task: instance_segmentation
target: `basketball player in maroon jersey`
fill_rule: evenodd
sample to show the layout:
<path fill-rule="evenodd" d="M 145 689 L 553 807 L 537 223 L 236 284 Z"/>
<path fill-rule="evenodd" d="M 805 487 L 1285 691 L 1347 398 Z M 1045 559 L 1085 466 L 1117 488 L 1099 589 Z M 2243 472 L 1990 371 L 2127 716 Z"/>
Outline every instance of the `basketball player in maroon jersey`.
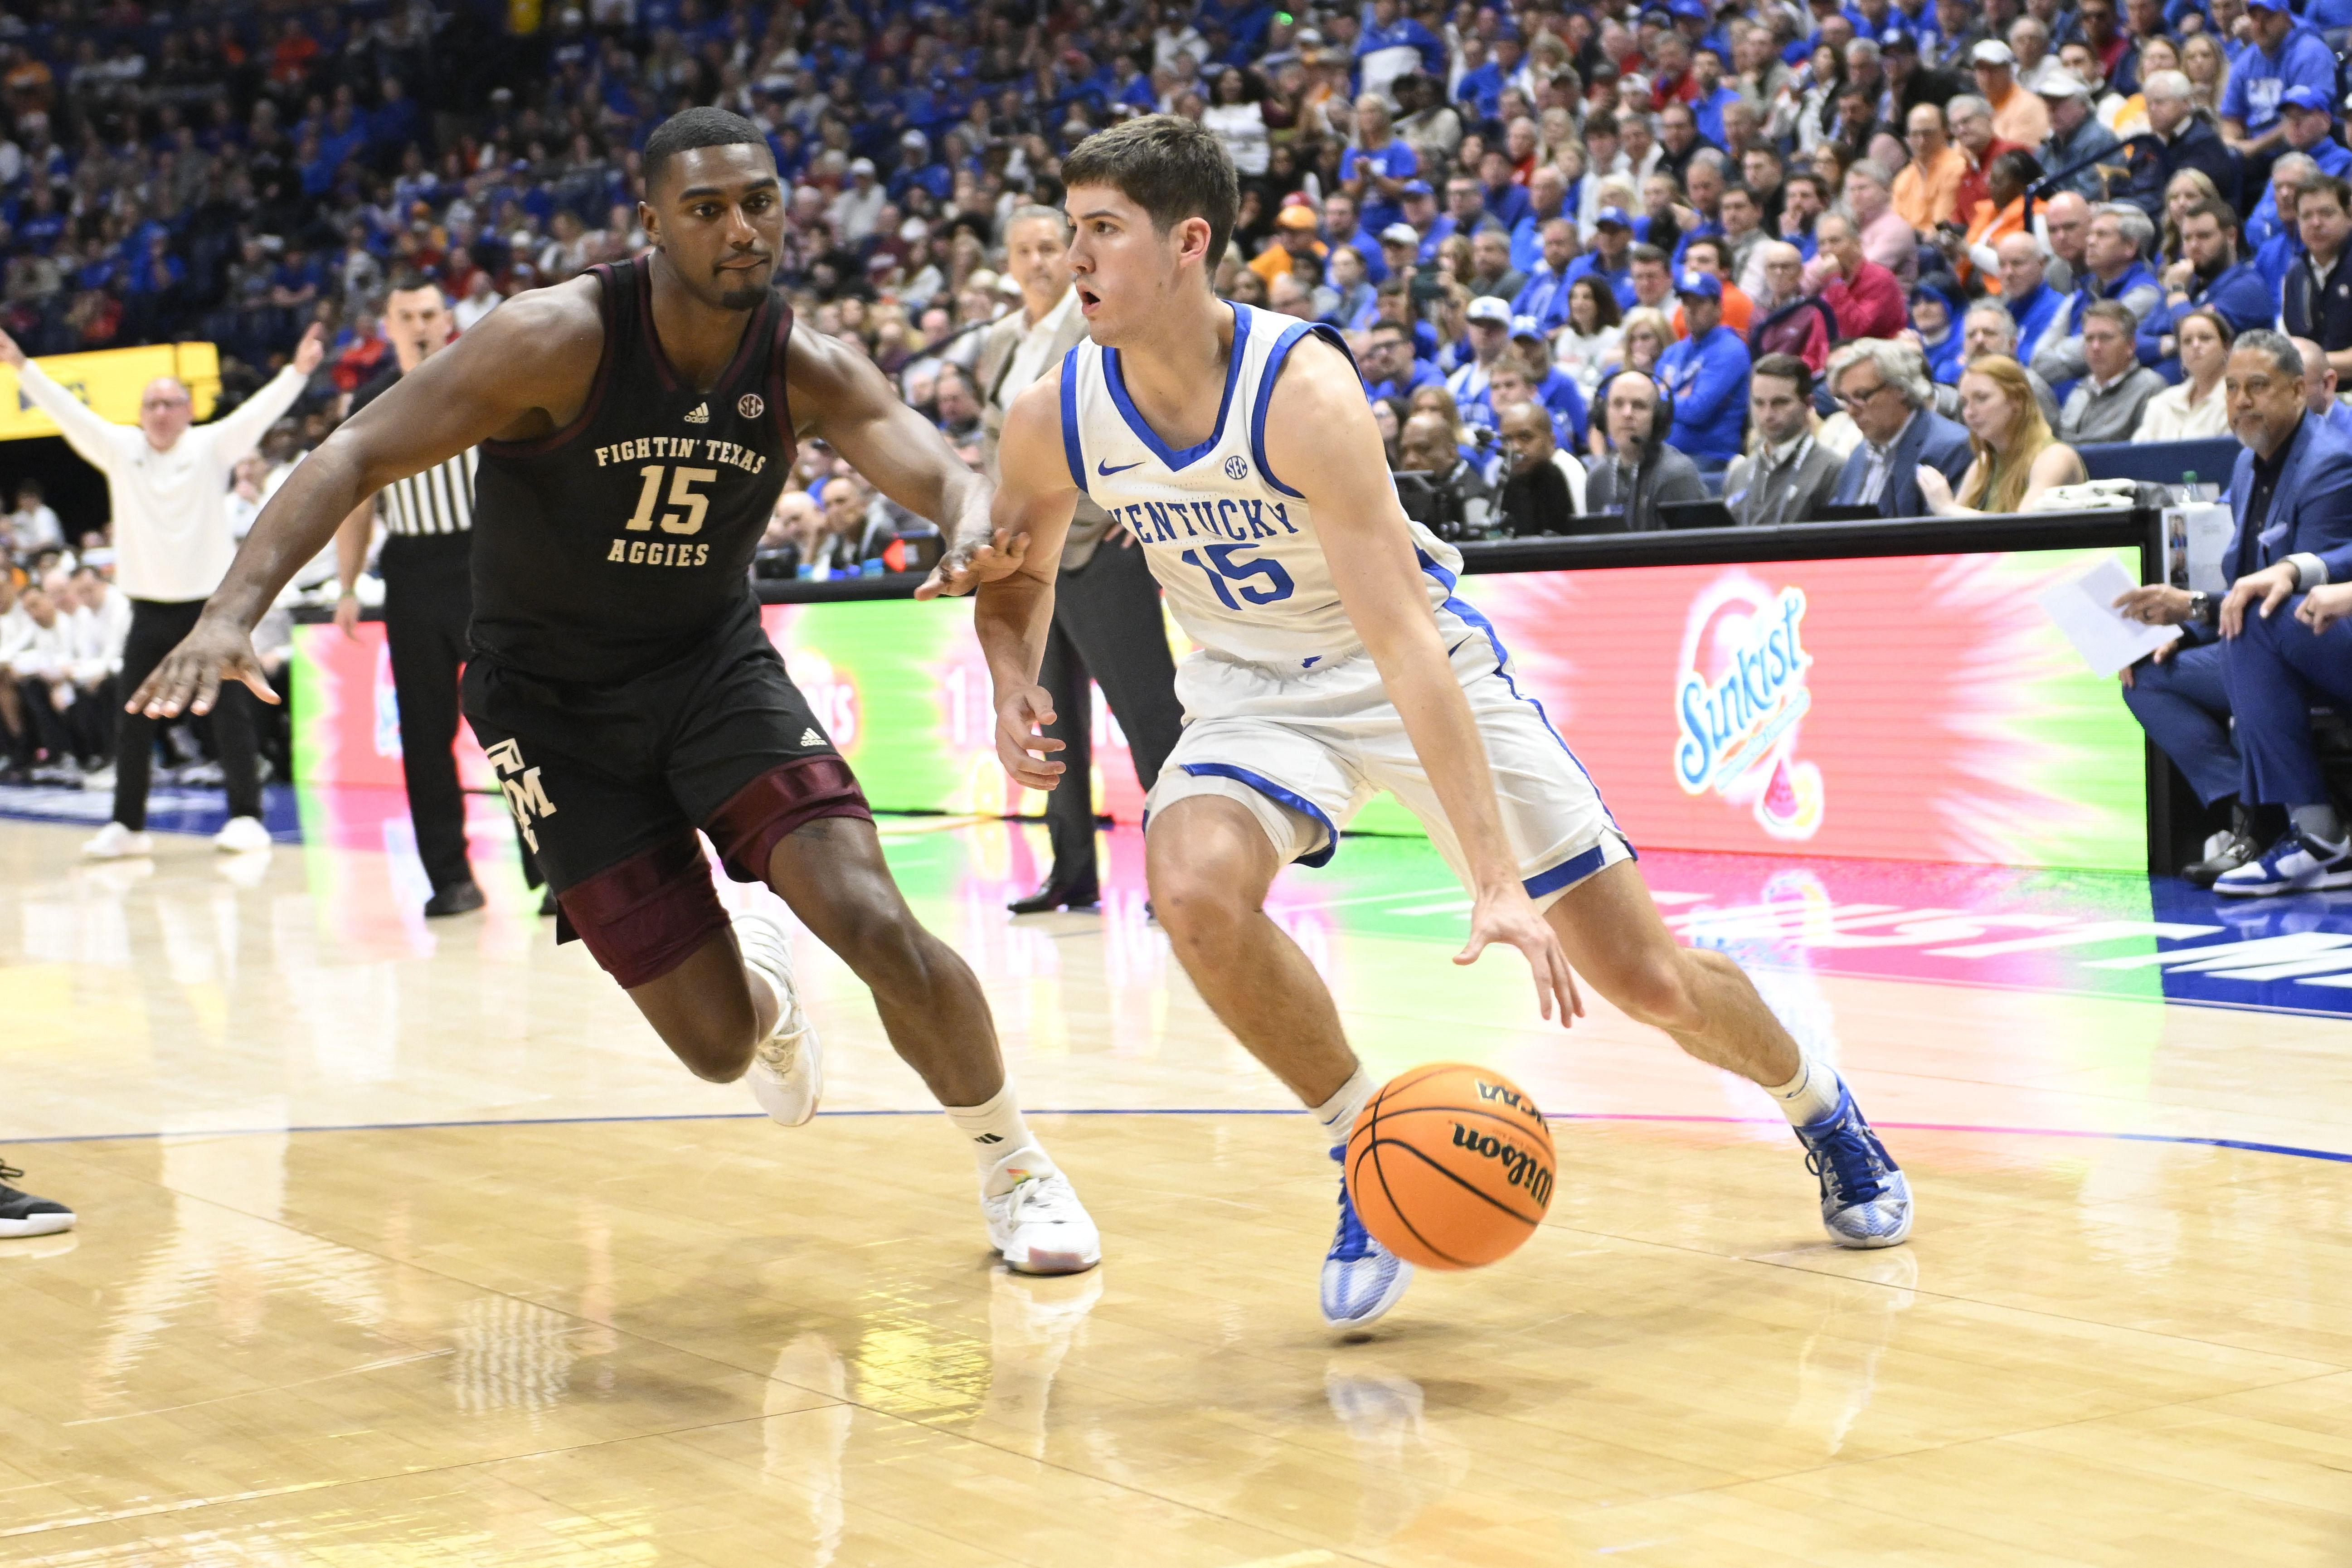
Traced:
<path fill-rule="evenodd" d="M 768 143 L 749 120 L 702 107 L 657 126 L 643 150 L 645 256 L 513 298 L 350 420 L 298 468 L 261 516 L 197 626 L 130 701 L 151 717 L 210 710 L 226 678 L 272 701 L 249 632 L 291 573 L 323 548 L 342 518 L 381 488 L 478 444 L 471 660 L 463 679 L 464 709 L 560 901 L 559 941 L 578 936 L 689 1069 L 717 1082 L 750 1076 L 758 1103 L 786 1126 L 813 1116 L 823 1086 L 818 1043 L 795 999 L 782 928 L 763 915 L 725 916 L 696 835 L 707 834 L 733 879 L 766 882 L 869 986 L 895 1048 L 921 1076 L 975 1151 L 991 1244 L 1024 1272 L 1074 1272 L 1099 1259 L 1098 1236 L 1074 1191 L 1024 1124 L 982 993 L 966 963 L 916 921 L 890 876 L 862 792 L 761 629 L 748 568 L 803 437 L 820 437 L 896 501 L 958 533 L 986 532 L 990 491 L 866 359 L 794 321 L 772 284 L 784 199 Z"/>

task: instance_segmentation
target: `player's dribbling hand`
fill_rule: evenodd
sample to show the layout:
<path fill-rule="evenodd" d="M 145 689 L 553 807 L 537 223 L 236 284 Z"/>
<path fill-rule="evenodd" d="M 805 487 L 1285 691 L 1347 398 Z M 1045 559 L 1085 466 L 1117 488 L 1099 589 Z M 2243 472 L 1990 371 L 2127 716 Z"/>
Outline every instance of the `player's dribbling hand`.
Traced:
<path fill-rule="evenodd" d="M 988 540 L 960 539 L 951 543 L 925 582 L 918 586 L 915 596 L 921 599 L 968 595 L 983 584 L 1013 575 L 1024 563 L 1030 536 L 1000 528 Z"/>
<path fill-rule="evenodd" d="M 1043 687 L 1030 687 L 1014 692 L 998 705 L 996 741 L 1001 763 L 1013 782 L 1026 788 L 1050 792 L 1055 786 L 1067 765 L 1049 759 L 1052 752 L 1064 749 L 1065 742 L 1042 735 L 1042 727 L 1056 719 L 1050 695 Z"/>
<path fill-rule="evenodd" d="M 266 678 L 248 633 L 232 625 L 205 617 L 190 632 L 128 700 L 124 710 L 154 719 L 173 717 L 184 710 L 199 716 L 213 710 L 224 679 L 240 680 L 261 700 L 274 704 L 280 700 Z"/>
<path fill-rule="evenodd" d="M 1528 960 L 1533 972 L 1541 1016 L 1549 1021 L 1556 1011 L 1562 1026 L 1569 1028 L 1584 1011 L 1577 981 L 1556 935 L 1521 887 L 1516 883 L 1479 894 L 1473 908 L 1468 942 L 1454 961 L 1459 966 L 1475 963 L 1488 945 L 1500 942 L 1517 947 Z"/>

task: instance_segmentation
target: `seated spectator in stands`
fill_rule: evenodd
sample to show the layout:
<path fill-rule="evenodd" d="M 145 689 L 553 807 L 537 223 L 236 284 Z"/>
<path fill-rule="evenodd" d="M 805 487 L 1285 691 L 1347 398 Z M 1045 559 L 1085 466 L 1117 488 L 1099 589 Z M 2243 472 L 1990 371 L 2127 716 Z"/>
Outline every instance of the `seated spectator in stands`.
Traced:
<path fill-rule="evenodd" d="M 2163 378 L 2139 363 L 2135 340 L 2137 322 L 2128 306 L 2106 299 L 2092 304 L 2086 311 L 2081 339 L 2086 363 L 2085 371 L 2063 403 L 2057 437 L 2070 445 L 2129 441 L 2148 402 L 2167 387 Z"/>
<path fill-rule="evenodd" d="M 1895 176 L 1891 193 L 1893 209 L 1914 231 L 1925 236 L 1945 223 L 1966 223 L 1958 207 L 1961 183 L 1969 169 L 1966 156 L 1950 142 L 1943 109 L 1931 101 L 1911 107 L 1906 116 L 1906 142 L 1910 161 Z"/>
<path fill-rule="evenodd" d="M 1906 314 L 1902 289 L 1893 272 L 1865 257 L 1858 232 L 1852 220 L 1833 212 L 1822 217 L 1816 230 L 1821 252 L 1808 269 L 1808 282 L 1836 319 L 1841 339 L 1892 339 L 1905 330 Z"/>
<path fill-rule="evenodd" d="M 2240 256 L 2237 215 L 2229 205 L 2217 200 L 2202 202 L 2189 209 L 2180 219 L 2183 257 L 2164 273 L 2165 300 L 2142 320 L 2137 331 L 2137 353 L 2141 363 L 2156 370 L 2169 383 L 2180 375 L 2174 323 L 2192 309 L 2210 308 L 2219 312 L 2235 333 L 2272 324 L 2276 315 L 2277 299 L 2264 284 L 2256 267 Z"/>
<path fill-rule="evenodd" d="M 2275 288 L 2281 286 L 2303 253 L 2297 223 L 2297 200 L 2302 185 L 2322 173 L 2311 156 L 2297 153 L 2286 153 L 2273 164 L 2266 192 L 2247 222 L 2247 242 L 2266 281 Z"/>
<path fill-rule="evenodd" d="M 1524 400 L 1504 404 L 1498 416 L 1500 439 L 1508 457 L 1508 474 L 1499 503 L 1506 533 L 1515 537 L 1565 532 L 1570 520 L 1586 511 L 1588 478 L 1583 465 L 1556 442 L 1554 422 L 1539 405 Z"/>
<path fill-rule="evenodd" d="M 1818 255 L 1817 227 L 1819 220 L 1829 209 L 1830 187 L 1821 175 L 1808 171 L 1790 174 L 1783 187 L 1784 201 L 1779 223 L 1779 237 L 1797 246 L 1810 264 Z"/>
<path fill-rule="evenodd" d="M 1402 470 L 1424 473 L 1435 496 L 1434 512 L 1417 518 L 1442 539 L 1455 541 L 1490 538 L 1498 521 L 1495 488 L 1475 465 L 1465 459 L 1460 450 L 1458 428 L 1443 412 L 1423 409 L 1411 414 L 1401 429 L 1399 447 Z"/>
<path fill-rule="evenodd" d="M 1599 278 L 1612 289 L 1621 310 L 1632 308 L 1635 301 L 1630 258 L 1633 231 L 1631 220 L 1622 207 L 1612 205 L 1601 208 L 1595 221 L 1591 248 L 1570 264 L 1570 279 L 1588 276 Z"/>
<path fill-rule="evenodd" d="M 2001 288 L 1997 300 L 2008 310 L 2015 328 L 2013 347 L 2020 360 L 2029 363 L 2053 332 L 2064 335 L 2067 315 L 2065 299 L 2046 282 L 2046 257 L 2042 242 L 2031 234 L 2020 232 L 2004 237 L 1998 245 Z M 1955 366 L 1950 375 L 1938 378 L 1956 384 L 1959 367 Z M 1968 353 L 1961 363 L 1975 355 Z"/>
<path fill-rule="evenodd" d="M 1654 310 L 1670 316 L 1674 306 L 1674 274 L 1667 251 L 1656 246 L 1641 244 L 1633 247 L 1630 252 L 1630 278 L 1633 299 L 1627 308 Z"/>
<path fill-rule="evenodd" d="M 2152 740 L 2177 763 L 2207 805 L 2231 805 L 2231 832 L 2218 854 L 2183 874 L 2240 896 L 2285 893 L 2352 869 L 2352 852 L 2312 747 L 2308 711 L 2315 698 L 2343 703 L 2351 666 L 2336 626 L 2344 582 L 2352 579 L 2352 447 L 2325 432 L 2306 406 L 2303 358 L 2288 339 L 2265 329 L 2240 335 L 2226 369 L 2234 432 L 2242 445 L 2228 490 L 2235 528 L 2222 562 L 2231 587 L 2217 607 L 2205 595 L 2158 584 L 2133 589 L 2116 601 L 2128 619 L 2188 627 L 2189 636 L 2124 672 L 2126 700 Z M 2288 807 L 2289 829 L 2265 849 L 2255 832 L 2258 805 Z"/>
<path fill-rule="evenodd" d="M 1508 305 L 1497 297 L 1485 296 L 1471 300 L 1465 312 L 1471 354 L 1444 382 L 1464 417 L 1476 424 L 1491 424 L 1491 412 L 1486 405 L 1486 389 L 1489 368 L 1510 348 L 1510 314 Z"/>
<path fill-rule="evenodd" d="M 2328 430 L 2352 442 L 2352 407 L 2347 407 L 2338 397 L 2339 382 L 2337 373 L 2315 342 L 2305 338 L 2290 338 L 2304 364 L 2307 412 L 2318 417 Z"/>
<path fill-rule="evenodd" d="M 1484 229 L 1471 239 L 1472 266 L 1465 279 L 1474 297 L 1493 297 L 1509 304 L 1528 284 L 1524 275 L 1510 266 L 1508 237 L 1499 229 Z"/>
<path fill-rule="evenodd" d="M 2015 56 L 2008 46 L 1994 38 L 1976 44 L 1969 55 L 1979 95 L 1990 108 L 1993 131 L 2002 139 L 2019 146 L 2036 147 L 2049 138 L 2050 121 L 2047 107 L 2040 99 L 2018 86 L 2014 74 Z"/>
<path fill-rule="evenodd" d="M 1917 251 L 1918 237 L 1912 226 L 1893 205 L 1893 178 L 1885 168 L 1866 157 L 1846 171 L 1843 187 L 1846 209 L 1857 226 L 1865 257 L 1890 271 L 1906 285 L 1916 280 L 1918 274 Z"/>
<path fill-rule="evenodd" d="M 2352 238 L 2352 188 L 2341 177 L 2319 173 L 2300 187 L 2295 201 L 2297 226 L 2304 249 L 2299 264 L 2290 268 L 2282 285 L 2280 316 L 2289 335 L 2317 341 L 2338 374 L 2352 374 L 2352 266 L 2347 266 L 2347 238 Z"/>
<path fill-rule="evenodd" d="M 1653 374 L 1666 348 L 1675 342 L 1669 320 L 1659 310 L 1643 308 L 1630 311 L 1622 321 L 1618 356 L 1602 369 L 1601 383 L 1605 383 L 1620 370 L 1632 369 Z M 1592 433 L 1591 447 L 1596 453 L 1606 451 L 1607 433 L 1597 421 Z"/>
<path fill-rule="evenodd" d="M 2235 331 L 2220 312 L 2209 307 L 2194 307 L 2181 313 L 2171 324 L 2183 380 L 2149 400 L 2131 440 L 2141 443 L 2221 438 L 2231 435 L 2222 375 Z"/>
<path fill-rule="evenodd" d="M 2033 395 L 2025 369 L 2011 359 L 1988 356 L 1969 363 L 1959 384 L 1963 422 L 1969 431 L 1972 458 L 1956 493 L 1941 471 L 1923 464 L 1916 476 L 1928 508 L 1938 515 L 2029 511 L 2044 492 L 2056 485 L 2082 483 L 2087 476 L 2078 453 L 2054 439 Z"/>
<path fill-rule="evenodd" d="M 1578 381 L 1553 363 L 1551 342 L 1533 318 L 1515 318 L 1511 326 L 1513 353 L 1528 378 L 1528 395 L 1549 412 L 1564 443 L 1578 450 L 1582 448 L 1589 426 L 1589 404 Z M 1499 409 L 1500 404 L 1490 393 L 1489 405 Z"/>
<path fill-rule="evenodd" d="M 1693 269 L 1685 271 L 1675 284 L 1690 334 L 1669 347 L 1660 359 L 1654 374 L 1671 399 L 1673 416 L 1668 443 L 1689 458 L 1712 489 L 1739 452 L 1748 397 L 1748 353 L 1739 336 L 1722 321 L 1722 283 L 1714 274 Z"/>
<path fill-rule="evenodd" d="M 1411 291 L 1411 267 L 1393 274 L 1375 290 L 1375 321 L 1394 322 L 1408 332 L 1412 353 L 1418 360 L 1435 362 L 1440 355 L 1441 341 L 1437 328 L 1417 311 Z"/>
<path fill-rule="evenodd" d="M 1587 501 L 1593 513 L 1622 513 L 1629 531 L 1656 531 L 1664 526 L 1657 508 L 1663 504 L 1709 500 L 1707 489 L 1689 458 L 1670 445 L 1667 438 L 1673 417 L 1650 375 L 1629 368 L 1612 375 L 1601 390 L 1607 451 L 1591 461 Z"/>
<path fill-rule="evenodd" d="M 1683 263 L 1684 269 L 1708 274 L 1717 279 L 1723 287 L 1722 323 L 1743 340 L 1754 322 L 1754 301 L 1732 282 L 1723 243 L 1713 235 L 1702 235 L 1685 242 Z M 1672 322 L 1678 336 L 1685 333 L 1687 329 L 1678 303 Z"/>
<path fill-rule="evenodd" d="M 2038 151 L 2042 163 L 2061 187 L 2095 199 L 2104 195 L 2104 179 L 2097 165 L 2077 168 L 2087 160 L 2105 158 L 2118 145 L 2118 139 L 2094 113 L 2090 85 L 2062 66 L 2044 72 L 2035 90 L 2046 107 L 2051 132 Z"/>
<path fill-rule="evenodd" d="M 1732 464 L 1726 476 L 1724 499 L 1737 524 L 1743 526 L 1773 526 L 1815 520 L 1833 500 L 1843 463 L 1814 438 L 1813 374 L 1802 359 L 1780 353 L 1758 359 L 1750 371 L 1748 397 L 1749 450 Z"/>
<path fill-rule="evenodd" d="M 43 488 L 37 479 L 28 478 L 19 480 L 16 493 L 16 509 L 5 518 L 7 551 L 22 560 L 29 561 L 45 549 L 62 549 L 65 543 L 62 527 L 57 513 L 45 504 Z"/>
<path fill-rule="evenodd" d="M 1585 277 L 1573 279 L 1568 287 L 1567 320 L 1558 328 L 1553 339 L 1553 353 L 1560 369 L 1572 375 L 1588 397 L 1597 386 L 1604 367 L 1618 359 L 1621 332 L 1621 310 L 1614 291 L 1602 279 Z"/>
<path fill-rule="evenodd" d="M 1790 353 L 1802 360 L 1816 376 L 1827 366 L 1832 343 L 1839 336 L 1835 316 L 1827 304 L 1804 291 L 1802 255 L 1793 244 L 1772 240 L 1759 247 L 1765 290 L 1754 302 L 1748 341 L 1752 357 L 1760 358 L 1772 353 Z"/>
<path fill-rule="evenodd" d="M 1533 316 L 1549 331 L 1557 330 L 1567 320 L 1572 283 L 1570 271 L 1579 252 L 1574 223 L 1566 217 L 1554 217 L 1542 225 L 1540 258 L 1510 302 L 1513 316 Z"/>
<path fill-rule="evenodd" d="M 935 391 L 938 427 L 950 444 L 968 462 L 977 467 L 982 424 L 982 406 L 967 374 L 960 367 L 948 365 L 940 370 Z"/>
<path fill-rule="evenodd" d="M 1762 210 L 1753 192 L 1743 184 L 1727 186 L 1718 205 L 1722 215 L 1722 232 L 1717 237 L 1722 244 L 1727 278 L 1752 300 L 1762 289 L 1762 276 L 1757 258 L 1762 247 L 1770 239 L 1763 226 Z"/>
<path fill-rule="evenodd" d="M 2068 336 L 2060 341 L 2049 336 L 2032 366 L 2055 387 L 2086 374 L 2088 363 L 2082 335 L 2091 305 L 2107 300 L 2124 305 L 2134 319 L 2134 339 L 2137 324 L 2162 304 L 2163 287 L 2143 259 L 2155 233 L 2153 225 L 2138 208 L 2111 202 L 2098 208 L 2086 226 L 2083 267 L 2076 289 L 2069 300 Z"/>
<path fill-rule="evenodd" d="M 1996 157 L 1986 177 L 1988 197 L 1978 205 L 1963 230 L 1956 236 L 1949 228 L 1938 230 L 1934 242 L 1956 276 L 1965 283 L 1980 283 L 1989 292 L 2001 292 L 2000 245 L 2010 235 L 2025 232 L 2024 193 L 2041 175 L 2041 164 L 2029 153 L 2012 149 Z"/>
<path fill-rule="evenodd" d="M 2194 87 L 2187 76 L 2176 71 L 2158 71 L 2143 79 L 2142 88 L 2152 142 L 2139 142 L 2126 147 L 2121 154 L 2129 174 L 2120 198 L 2140 207 L 2153 222 L 2162 221 L 2172 184 L 2183 172 L 2201 172 L 2212 184 L 2214 196 L 2238 205 L 2239 161 L 2223 142 L 2218 130 L 2197 111 Z"/>
<path fill-rule="evenodd" d="M 1413 391 L 1427 385 L 1444 386 L 1444 380 L 1432 364 L 1415 354 L 1406 328 L 1392 321 L 1381 320 L 1370 328 L 1364 357 L 1364 371 L 1369 398 L 1408 398 Z"/>
<path fill-rule="evenodd" d="M 827 479 L 820 495 L 825 530 L 807 552 L 806 563 L 821 573 L 856 574 L 863 561 L 879 558 L 895 535 L 887 520 L 874 505 L 875 493 L 863 479 L 851 473 Z"/>
<path fill-rule="evenodd" d="M 1375 288 L 1370 280 L 1362 253 L 1354 246 L 1341 245 L 1331 251 L 1328 259 L 1328 286 L 1335 300 L 1318 319 L 1347 332 L 1363 331 L 1376 315 Z"/>
<path fill-rule="evenodd" d="M 1301 255 L 1328 256 L 1328 248 L 1318 235 L 1318 221 L 1313 207 L 1301 199 L 1284 205 L 1276 215 L 1274 242 L 1249 261 L 1249 268 L 1270 286 L 1275 277 L 1290 269 L 1293 258 Z"/>
<path fill-rule="evenodd" d="M 1827 384 L 1863 438 L 1845 461 L 1835 498 L 1836 505 L 1874 505 L 1882 517 L 1918 517 L 1926 514 L 1926 500 L 1916 474 L 1922 466 L 1933 468 L 1952 482 L 1965 472 L 1971 456 L 1968 432 L 1933 411 L 1934 390 L 1917 350 L 1885 340 L 1871 339 L 1847 343 L 1831 360 Z"/>
<path fill-rule="evenodd" d="M 1945 384 L 1957 383 L 1964 338 L 1958 325 L 1953 319 L 1954 304 L 1949 295 L 1932 283 L 1923 282 L 1908 290 L 1911 329 L 1926 359 L 1932 380 Z"/>

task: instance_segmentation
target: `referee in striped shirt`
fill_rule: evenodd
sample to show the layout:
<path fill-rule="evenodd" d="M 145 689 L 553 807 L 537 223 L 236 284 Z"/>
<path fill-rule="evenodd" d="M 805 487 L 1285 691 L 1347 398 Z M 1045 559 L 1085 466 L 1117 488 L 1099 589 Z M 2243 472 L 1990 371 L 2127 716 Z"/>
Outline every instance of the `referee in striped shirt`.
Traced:
<path fill-rule="evenodd" d="M 417 848 L 434 890 L 423 910 L 427 917 L 453 916 L 479 909 L 486 902 L 468 861 L 463 800 L 453 752 L 459 715 L 457 676 L 469 653 L 471 509 L 478 453 L 472 448 L 389 486 L 346 517 L 336 540 L 341 593 L 334 617 L 346 637 L 354 636 L 361 610 L 352 588 L 366 560 L 374 519 L 381 515 L 387 535 L 378 564 L 386 588 L 383 610 L 397 704 L 404 773 Z M 352 416 L 450 341 L 455 330 L 450 308 L 436 281 L 413 270 L 394 276 L 381 321 L 396 355 L 396 366 L 359 391 L 352 401 Z"/>

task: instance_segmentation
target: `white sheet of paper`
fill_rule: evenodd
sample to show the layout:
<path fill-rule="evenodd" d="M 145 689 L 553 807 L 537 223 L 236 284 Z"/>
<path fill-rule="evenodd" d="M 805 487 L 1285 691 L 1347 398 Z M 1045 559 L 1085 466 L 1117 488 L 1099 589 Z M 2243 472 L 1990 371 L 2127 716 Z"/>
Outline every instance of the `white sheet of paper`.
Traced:
<path fill-rule="evenodd" d="M 2039 595 L 2037 600 L 2095 671 L 2109 677 L 2182 636 L 2178 626 L 2152 626 L 2125 619 L 2112 605 L 2116 598 L 2138 584 L 2119 561 L 2110 556 L 2076 578 L 2053 585 Z"/>
<path fill-rule="evenodd" d="M 2236 528 L 2230 508 L 2223 503 L 2202 503 L 2184 509 L 2187 536 L 2186 560 L 2189 587 L 2207 592 L 2217 599 L 2225 595 L 2229 584 L 2223 563 L 2226 548 Z"/>

